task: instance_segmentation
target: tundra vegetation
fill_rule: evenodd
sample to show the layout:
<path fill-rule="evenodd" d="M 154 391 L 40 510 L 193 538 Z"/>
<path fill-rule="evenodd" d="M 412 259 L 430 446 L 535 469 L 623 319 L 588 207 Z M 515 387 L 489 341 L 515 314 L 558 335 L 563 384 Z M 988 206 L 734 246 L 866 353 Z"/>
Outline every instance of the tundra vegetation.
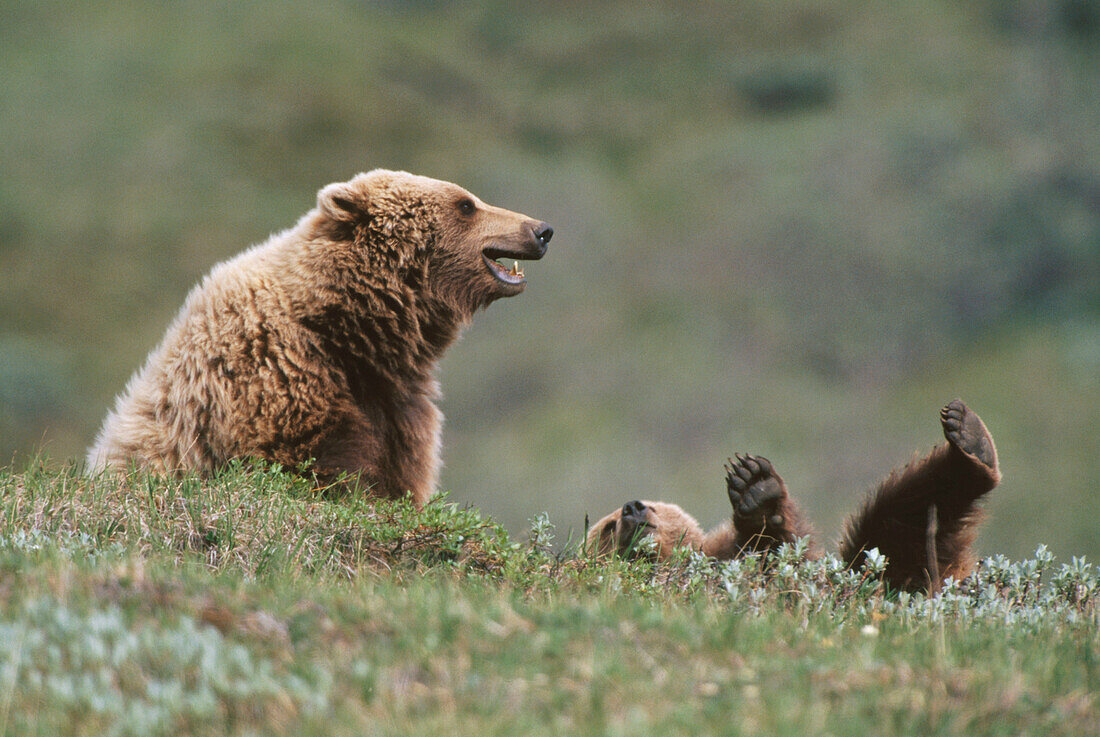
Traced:
<path fill-rule="evenodd" d="M 69 469 L 33 463 L 23 471 L 0 470 L 0 734 L 38 735 L 315 734 L 768 734 L 897 735 L 1095 734 L 1100 727 L 1099 568 L 1081 558 L 1057 562 L 1044 546 L 1024 561 L 988 557 L 966 581 L 951 581 L 934 597 L 888 592 L 875 574 L 885 561 L 871 554 L 865 570 L 847 570 L 836 557 L 804 561 L 802 542 L 785 546 L 768 564 L 756 556 L 721 563 L 684 550 L 665 563 L 595 557 L 572 542 L 555 546 L 555 531 L 543 515 L 533 520 L 525 539 L 514 539 L 499 525 L 442 497 L 417 510 L 409 501 L 376 501 L 354 494 L 333 498 L 298 475 L 239 463 L 208 479 L 145 476 L 91 479 Z"/>

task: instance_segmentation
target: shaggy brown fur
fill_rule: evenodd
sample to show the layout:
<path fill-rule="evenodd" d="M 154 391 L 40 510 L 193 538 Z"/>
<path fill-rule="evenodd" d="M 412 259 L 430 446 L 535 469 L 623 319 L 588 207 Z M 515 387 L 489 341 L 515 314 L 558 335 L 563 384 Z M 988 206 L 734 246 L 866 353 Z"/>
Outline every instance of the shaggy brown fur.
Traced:
<path fill-rule="evenodd" d="M 980 418 L 957 399 L 941 410 L 941 424 L 947 441 L 923 457 L 892 473 L 847 522 L 839 554 L 850 565 L 861 565 L 865 551 L 876 548 L 889 559 L 884 578 L 893 588 L 907 590 L 936 590 L 946 577 L 964 578 L 974 566 L 971 547 L 980 517 L 979 500 L 999 483 L 1000 475 L 994 441 Z M 598 521 L 588 533 L 589 547 L 600 553 L 615 551 L 628 555 L 636 548 L 639 536 L 654 535 L 659 540 L 658 557 L 665 557 L 678 545 L 685 545 L 716 558 L 729 559 L 751 552 L 767 552 L 778 545 L 811 535 L 811 530 L 770 462 L 761 457 L 739 456 L 727 466 L 727 488 L 733 510 L 732 520 L 703 535 L 698 523 L 674 503 L 631 502 Z M 809 555 L 818 555 L 812 546 Z"/>
<path fill-rule="evenodd" d="M 885 579 L 897 589 L 937 588 L 946 577 L 963 578 L 971 571 L 974 563 L 971 548 L 981 516 L 977 501 L 998 484 L 1001 476 L 993 439 L 979 416 L 956 399 L 941 410 L 941 422 L 947 442 L 935 448 L 926 456 L 891 474 L 856 514 L 849 518 L 840 547 L 841 557 L 850 564 L 861 563 L 865 551 L 876 548 L 889 559 Z"/>
<path fill-rule="evenodd" d="M 124 469 L 129 463 L 163 472 L 211 471 L 232 458 L 259 457 L 294 468 L 313 460 L 313 471 L 324 481 L 347 472 L 378 496 L 394 497 L 410 492 L 415 503 L 423 504 L 435 490 L 439 465 L 441 414 L 433 402 L 440 396 L 435 375 L 437 360 L 479 308 L 525 289 L 523 274 L 501 267 L 496 258 L 535 259 L 542 257 L 553 232 L 547 225 L 523 215 L 487 205 L 454 184 L 400 172 L 376 170 L 321 189 L 315 207 L 292 228 L 218 266 L 190 293 L 162 342 L 128 384 L 89 453 L 89 468 Z"/>

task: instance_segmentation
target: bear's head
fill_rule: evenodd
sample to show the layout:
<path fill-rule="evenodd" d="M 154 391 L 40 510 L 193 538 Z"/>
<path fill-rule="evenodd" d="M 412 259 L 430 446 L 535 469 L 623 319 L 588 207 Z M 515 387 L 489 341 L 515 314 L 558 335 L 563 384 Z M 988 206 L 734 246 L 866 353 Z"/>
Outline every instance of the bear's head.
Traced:
<path fill-rule="evenodd" d="M 617 553 L 625 557 L 640 555 L 651 555 L 660 560 L 668 558 L 676 547 L 686 546 L 698 549 L 702 540 L 702 532 L 697 522 L 680 507 L 670 503 L 634 500 L 597 521 L 590 529 L 587 536 L 588 547 L 598 555 Z"/>
<path fill-rule="evenodd" d="M 527 281 L 518 261 L 542 258 L 554 231 L 546 223 L 486 203 L 456 184 L 407 173 L 380 169 L 361 174 L 348 181 L 328 185 L 318 193 L 318 208 L 329 239 L 350 245 L 374 278 L 389 276 L 414 291 L 418 300 L 436 303 L 464 317 L 498 299 L 522 293 Z"/>

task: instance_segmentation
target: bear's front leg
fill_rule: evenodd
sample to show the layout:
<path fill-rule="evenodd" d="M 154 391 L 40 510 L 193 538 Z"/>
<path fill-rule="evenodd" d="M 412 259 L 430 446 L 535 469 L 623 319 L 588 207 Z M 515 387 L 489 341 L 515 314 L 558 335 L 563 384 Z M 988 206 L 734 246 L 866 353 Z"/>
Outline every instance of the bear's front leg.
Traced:
<path fill-rule="evenodd" d="M 809 534 L 810 530 L 787 491 L 785 483 L 765 457 L 738 454 L 735 461 L 730 459 L 727 466 L 727 489 L 733 511 L 733 525 L 737 535 L 737 542 L 743 551 L 766 551 Z"/>
<path fill-rule="evenodd" d="M 733 511 L 732 522 L 709 533 L 704 543 L 704 552 L 719 558 L 729 559 L 752 552 L 767 552 L 784 543 L 794 542 L 799 538 L 809 536 L 812 532 L 794 501 L 790 498 L 784 482 L 767 459 L 759 456 L 737 454 L 736 461 L 730 458 L 726 468 L 727 491 Z"/>

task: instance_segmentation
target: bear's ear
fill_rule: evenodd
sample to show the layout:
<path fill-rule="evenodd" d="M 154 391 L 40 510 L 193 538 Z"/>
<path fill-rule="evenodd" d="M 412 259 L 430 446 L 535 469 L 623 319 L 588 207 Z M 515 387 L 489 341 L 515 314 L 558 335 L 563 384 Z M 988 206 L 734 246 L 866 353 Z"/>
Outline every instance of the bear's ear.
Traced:
<path fill-rule="evenodd" d="M 367 200 L 363 192 L 355 188 L 348 182 L 341 182 L 328 185 L 318 192 L 318 206 L 327 217 L 338 222 L 354 222 L 364 219 L 367 215 Z"/>

